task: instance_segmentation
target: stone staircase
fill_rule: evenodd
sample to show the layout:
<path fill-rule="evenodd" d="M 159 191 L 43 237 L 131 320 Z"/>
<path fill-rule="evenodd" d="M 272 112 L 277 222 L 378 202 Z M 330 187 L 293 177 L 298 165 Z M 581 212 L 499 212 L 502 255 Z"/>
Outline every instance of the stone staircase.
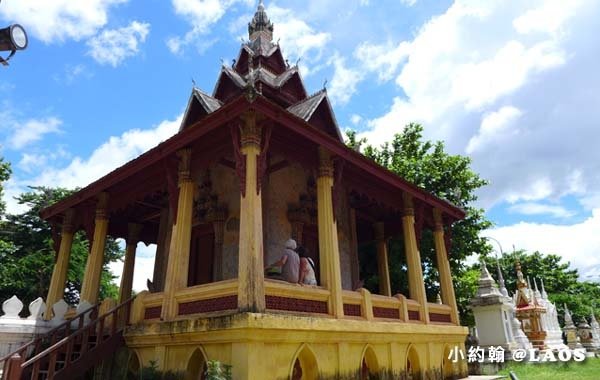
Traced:
<path fill-rule="evenodd" d="M 108 357 L 124 344 L 123 331 L 129 321 L 132 299 L 115 307 L 103 315 L 98 316 L 98 306 L 94 306 L 38 338 L 24 345 L 10 354 L 0 359 L 0 363 L 5 362 L 0 380 L 49 380 L 76 379 L 81 377 L 88 371 Z"/>

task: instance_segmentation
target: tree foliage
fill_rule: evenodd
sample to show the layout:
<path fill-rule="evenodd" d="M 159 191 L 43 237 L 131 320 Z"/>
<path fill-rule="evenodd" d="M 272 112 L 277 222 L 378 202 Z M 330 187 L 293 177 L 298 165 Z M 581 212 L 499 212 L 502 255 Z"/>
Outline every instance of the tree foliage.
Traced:
<path fill-rule="evenodd" d="M 6 300 L 14 294 L 27 304 L 39 296 L 46 297 L 55 262 L 56 252 L 54 251 L 50 225 L 39 217 L 39 213 L 41 209 L 58 201 L 73 193 L 73 191 L 60 188 L 34 187 L 30 191 L 22 194 L 17 198 L 18 203 L 27 207 L 27 210 L 19 214 L 8 214 L 1 223 L 0 248 L 0 300 Z M 76 304 L 79 300 L 79 295 L 89 249 L 88 242 L 83 232 L 77 232 L 74 237 L 69 264 L 65 295 L 65 300 L 71 304 Z M 119 288 L 112 282 L 114 278 L 107 267 L 108 263 L 121 258 L 123 254 L 122 250 L 114 239 L 109 238 L 106 245 L 104 265 L 101 278 L 100 297 L 117 297 Z"/>
<path fill-rule="evenodd" d="M 365 155 L 384 167 L 425 190 L 464 209 L 467 217 L 453 225 L 452 244 L 449 257 L 452 270 L 456 273 L 465 271 L 462 263 L 465 258 L 473 253 L 486 253 L 492 250 L 484 238 L 479 237 L 479 233 L 492 225 L 485 217 L 482 209 L 476 208 L 473 204 L 477 199 L 476 191 L 488 183 L 470 168 L 471 162 L 468 157 L 446 153 L 443 141 L 434 142 L 423 139 L 423 128 L 420 124 L 412 123 L 407 125 L 401 133 L 395 135 L 391 141 L 379 147 L 372 146 L 364 139 L 358 139 L 356 133 L 352 131 L 347 132 L 347 145 Z M 436 258 L 431 231 L 424 230 L 420 244 L 420 250 L 428 299 L 434 301 L 439 289 Z M 392 239 L 388 245 L 390 274 L 392 285 L 392 291 L 407 294 L 406 262 L 402 240 Z M 378 284 L 377 274 L 365 269 L 370 263 L 363 263 L 368 257 L 373 258 L 374 254 L 364 254 L 362 262 L 365 286 L 375 292 Z M 461 303 L 460 308 L 464 309 L 465 305 Z M 373 246 L 365 249 L 374 250 Z"/>
<path fill-rule="evenodd" d="M 497 265 L 501 268 L 507 289 L 511 295 L 516 291 L 516 273 L 515 264 L 519 260 L 525 278 L 530 278 L 531 284 L 535 289 L 535 282 L 541 292 L 541 282 L 542 280 L 550 300 L 554 303 L 559 311 L 559 320 L 563 320 L 565 303 L 573 315 L 573 319 L 577 323 L 585 318 L 589 318 L 593 309 L 596 315 L 600 315 L 600 284 L 588 281 L 580 282 L 578 270 L 571 268 L 569 263 L 563 262 L 560 256 L 552 254 L 543 254 L 537 251 L 530 253 L 523 250 L 518 250 L 510 254 L 497 258 L 488 255 L 484 259 L 489 270 L 493 277 L 498 281 Z M 470 269 L 477 272 L 477 279 L 479 276 L 479 264 L 475 264 Z M 464 276 L 459 279 L 460 283 L 465 280 Z M 476 295 L 474 290 L 472 296 Z"/>
<path fill-rule="evenodd" d="M 3 158 L 0 158 L 0 218 L 5 212 L 5 204 L 3 200 L 4 198 L 4 191 L 3 185 L 6 180 L 8 180 L 11 174 L 11 170 L 10 165 L 7 161 L 6 163 Z"/>

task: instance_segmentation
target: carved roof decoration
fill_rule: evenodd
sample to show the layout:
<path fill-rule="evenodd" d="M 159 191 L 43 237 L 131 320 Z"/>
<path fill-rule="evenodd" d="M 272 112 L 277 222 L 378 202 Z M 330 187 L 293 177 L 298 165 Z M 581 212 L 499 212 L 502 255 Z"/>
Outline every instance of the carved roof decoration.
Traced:
<path fill-rule="evenodd" d="M 231 148 L 230 125 L 239 121 L 241 116 L 250 110 L 259 113 L 266 122 L 273 124 L 273 140 L 288 151 L 295 149 L 296 159 L 303 160 L 311 155 L 315 147 L 327 149 L 341 164 L 345 164 L 344 175 L 348 186 L 355 186 L 375 196 L 388 206 L 401 207 L 403 192 L 410 193 L 417 201 L 439 209 L 444 213 L 444 222 L 448 225 L 466 216 L 464 210 L 442 199 L 436 197 L 377 164 L 363 155 L 345 146 L 330 102 L 325 89 L 308 96 L 298 67 L 289 65 L 284 59 L 279 45 L 272 42 L 273 25 L 268 18 L 261 1 L 249 27 L 250 41 L 243 43 L 237 61 L 231 66 L 223 65 L 212 97 L 194 86 L 191 92 L 179 133 L 85 187 L 76 193 L 41 211 L 42 218 L 54 222 L 60 221 L 68 209 L 75 208 L 82 219 L 93 220 L 93 211 L 87 217 L 86 210 L 93 210 L 94 201 L 100 193 L 106 192 L 112 195 L 111 212 L 119 213 L 124 220 L 126 216 L 140 217 L 127 209 L 129 205 L 156 191 L 167 191 L 171 197 L 171 190 L 164 180 L 176 175 L 172 163 L 177 151 L 183 148 L 190 148 L 197 152 L 194 163 L 200 167 Z M 143 217 L 147 226 L 154 228 L 157 220 L 157 211 L 149 210 Z M 313 158 L 305 159 L 309 166 L 314 164 Z M 256 96 L 247 97 L 249 91 Z M 145 231 L 153 231 L 145 227 Z"/>
<path fill-rule="evenodd" d="M 263 37 L 269 40 L 272 40 L 273 32 L 274 28 L 273 23 L 269 19 L 265 11 L 263 0 L 260 0 L 258 5 L 257 10 L 252 20 L 248 25 L 248 29 L 249 35 L 251 40 L 255 40 L 259 38 L 259 37 Z"/>
<path fill-rule="evenodd" d="M 193 87 L 182 121 L 179 131 L 181 131 L 205 116 L 219 109 L 223 104 L 220 100 L 216 99 L 197 88 Z"/>
<path fill-rule="evenodd" d="M 327 119 L 328 123 L 325 123 L 325 132 L 339 139 L 343 142 L 343 138 L 335 117 L 331 104 L 327 95 L 326 89 L 322 89 L 309 97 L 287 108 L 288 111 L 295 115 L 312 124 L 319 123 L 312 117 L 316 117 L 317 111 L 322 110 L 322 114 L 320 116 Z"/>

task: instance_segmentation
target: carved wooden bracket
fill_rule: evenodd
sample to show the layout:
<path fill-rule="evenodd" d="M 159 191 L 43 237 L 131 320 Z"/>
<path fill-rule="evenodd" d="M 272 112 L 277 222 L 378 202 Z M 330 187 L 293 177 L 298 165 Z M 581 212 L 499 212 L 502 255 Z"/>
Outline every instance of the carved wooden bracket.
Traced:
<path fill-rule="evenodd" d="M 179 192 L 177 176 L 178 166 L 177 160 L 173 156 L 164 161 L 163 165 L 163 169 L 167 180 L 167 189 L 172 220 L 173 220 L 173 224 L 176 224 L 178 204 Z"/>
<path fill-rule="evenodd" d="M 232 139 L 235 164 L 236 176 L 237 174 L 240 186 L 241 195 L 245 198 L 246 192 L 246 156 L 241 153 L 240 144 L 240 125 L 235 123 L 230 125 L 230 130 Z"/>
<path fill-rule="evenodd" d="M 86 207 L 82 214 L 84 231 L 86 235 L 88 242 L 88 250 L 90 253 L 94 238 L 95 221 L 94 218 L 95 212 L 92 208 Z"/>
<path fill-rule="evenodd" d="M 263 179 L 268 167 L 267 159 L 268 157 L 268 152 L 272 130 L 272 123 L 267 123 L 263 129 L 264 133 L 262 147 L 261 151 L 257 159 L 257 178 L 256 189 L 258 195 L 261 190 Z"/>
<path fill-rule="evenodd" d="M 334 182 L 332 188 L 332 202 L 333 214 L 334 222 L 337 222 L 337 210 L 340 199 L 341 193 L 341 186 L 343 171 L 346 162 L 340 159 L 336 159 L 333 163 L 334 169 Z"/>

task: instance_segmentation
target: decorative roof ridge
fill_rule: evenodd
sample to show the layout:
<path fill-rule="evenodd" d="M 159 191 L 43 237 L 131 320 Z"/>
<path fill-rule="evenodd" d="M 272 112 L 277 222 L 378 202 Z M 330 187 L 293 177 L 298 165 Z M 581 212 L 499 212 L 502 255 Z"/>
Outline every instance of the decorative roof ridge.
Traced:
<path fill-rule="evenodd" d="M 279 44 L 272 44 L 271 48 L 266 52 L 263 51 L 259 52 L 255 52 L 251 46 L 252 43 L 253 45 L 253 41 L 247 41 L 249 42 L 244 42 L 242 45 L 242 49 L 245 50 L 254 57 L 257 56 L 262 56 L 266 58 L 268 58 L 272 56 L 276 51 L 281 49 Z"/>
<path fill-rule="evenodd" d="M 240 74 L 234 69 L 223 64 L 222 68 L 222 72 L 226 73 L 231 79 L 238 82 L 238 83 L 241 87 L 245 86 L 247 81 L 245 77 Z"/>
<path fill-rule="evenodd" d="M 199 94 L 204 97 L 208 97 L 209 98 L 216 101 L 222 105 L 224 104 L 223 102 L 216 98 L 215 98 L 207 93 L 201 89 L 195 86 L 193 87 L 193 91 Z"/>
<path fill-rule="evenodd" d="M 323 94 L 327 94 L 327 90 L 325 87 L 308 96 L 307 97 L 306 99 L 309 99 L 317 96 Z M 295 67 L 297 67 L 296 65 Z"/>
<path fill-rule="evenodd" d="M 287 110 L 291 110 L 309 102 L 318 97 L 321 97 L 318 102 L 317 101 L 313 110 L 307 114 L 307 117 L 310 117 L 313 113 L 316 108 L 322 101 L 325 96 L 326 98 L 327 92 L 326 94 L 326 89 L 322 89 L 307 97 L 288 107 Z"/>
<path fill-rule="evenodd" d="M 338 139 L 343 143 L 343 138 L 330 101 L 329 100 L 326 88 L 322 88 L 322 89 L 302 100 L 294 104 L 287 108 L 288 111 L 302 118 L 306 121 L 310 119 L 317 109 L 324 101 L 328 109 L 333 122 L 333 126 Z M 303 108 L 303 105 L 311 105 L 307 108 Z"/>

